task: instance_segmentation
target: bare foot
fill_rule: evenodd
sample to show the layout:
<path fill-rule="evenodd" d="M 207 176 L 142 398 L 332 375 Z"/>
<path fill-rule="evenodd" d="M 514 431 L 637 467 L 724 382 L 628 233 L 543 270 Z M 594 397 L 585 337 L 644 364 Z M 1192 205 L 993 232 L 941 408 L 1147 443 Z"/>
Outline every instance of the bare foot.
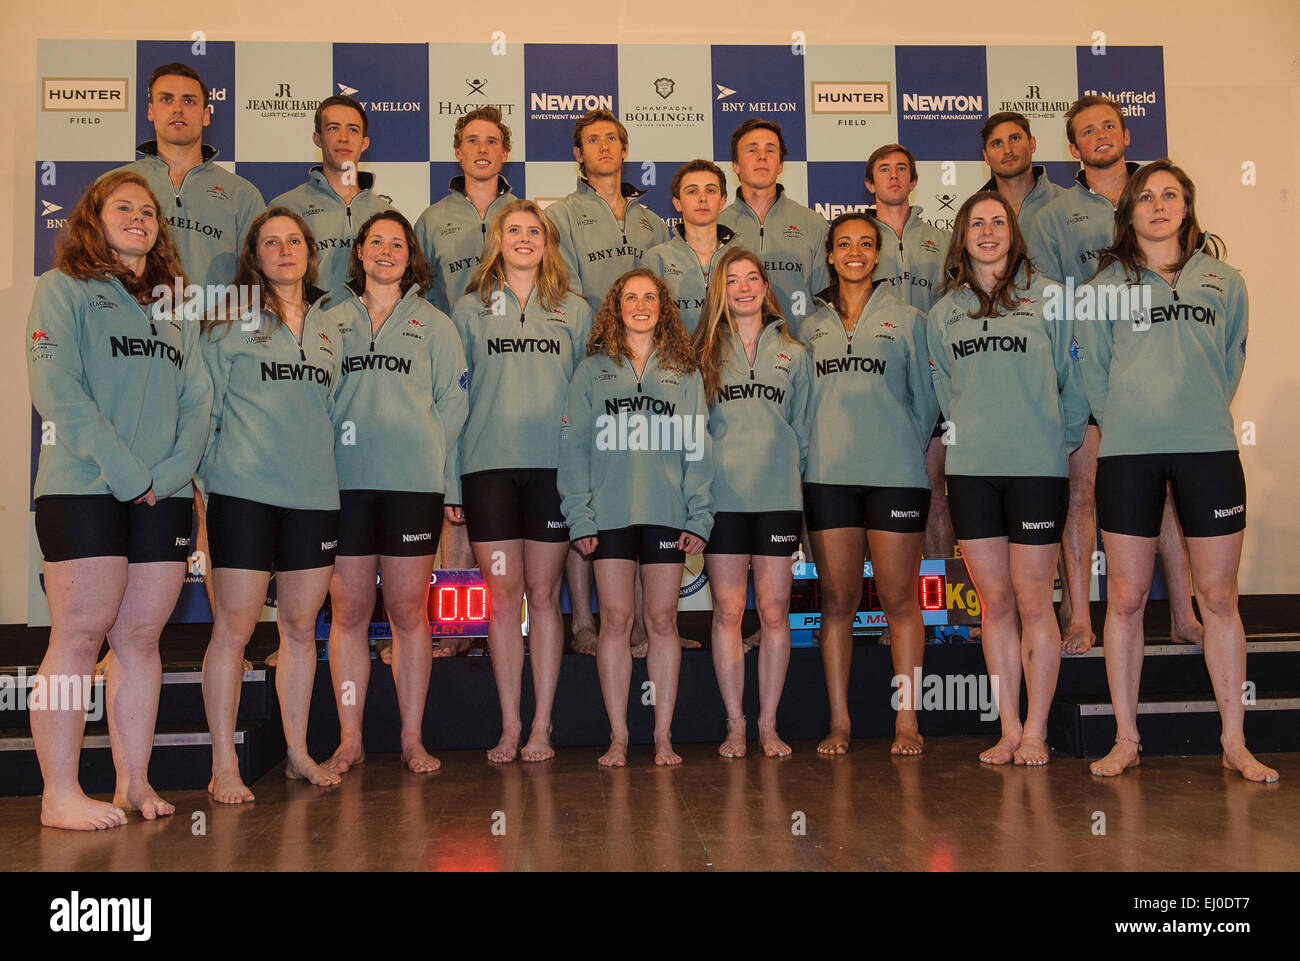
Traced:
<path fill-rule="evenodd" d="M 99 677 L 106 677 L 112 660 L 112 652 L 110 651 L 106 656 L 95 665 L 94 676 Z"/>
<path fill-rule="evenodd" d="M 217 803 L 235 804 L 249 802 L 255 799 L 253 794 L 240 778 L 237 770 L 215 772 L 208 786 L 208 792 Z"/>
<path fill-rule="evenodd" d="M 1140 765 L 1139 745 L 1129 740 L 1117 740 L 1109 753 L 1098 761 L 1093 762 L 1090 766 L 1090 772 L 1095 775 L 1109 777 L 1118 775 L 1130 767 L 1134 767 Z"/>
<path fill-rule="evenodd" d="M 850 735 L 848 731 L 840 729 L 832 728 L 825 739 L 818 744 L 817 753 L 821 755 L 842 755 L 847 753 L 849 747 Z"/>
<path fill-rule="evenodd" d="M 683 637 L 679 635 L 680 648 L 685 649 L 699 649 L 701 646 L 701 642 Z"/>
<path fill-rule="evenodd" d="M 924 740 L 917 729 L 902 729 L 896 728 L 896 734 L 890 749 L 890 754 L 900 756 L 913 756 L 922 754 L 924 749 Z"/>
<path fill-rule="evenodd" d="M 1000 765 L 1011 763 L 1019 746 L 1023 735 L 1015 736 L 1004 735 L 995 745 L 980 754 L 979 759 L 982 763 Z"/>
<path fill-rule="evenodd" d="M 161 798 L 146 781 L 137 786 L 130 786 L 118 789 L 114 794 L 113 805 L 125 811 L 139 811 L 145 820 L 153 820 L 159 817 L 175 814 L 175 806 Z"/>
<path fill-rule="evenodd" d="M 643 638 L 640 643 L 635 643 L 630 646 L 630 652 L 633 658 L 645 658 L 648 654 L 648 639 Z"/>
<path fill-rule="evenodd" d="M 571 648 L 575 653 L 595 655 L 597 647 L 597 633 L 591 625 L 585 625 L 576 629 L 571 644 Z"/>
<path fill-rule="evenodd" d="M 668 738 L 655 738 L 655 755 L 654 762 L 656 766 L 674 766 L 682 763 L 682 758 L 673 749 L 671 742 Z"/>
<path fill-rule="evenodd" d="M 725 739 L 718 749 L 719 755 L 725 758 L 743 758 L 747 754 L 746 731 L 746 720 L 742 718 L 727 720 L 727 734 Z"/>
<path fill-rule="evenodd" d="M 46 794 L 42 797 L 41 822 L 43 826 L 72 830 L 92 831 L 120 826 L 126 823 L 126 813 L 118 806 L 95 800 L 78 791 L 61 796 Z"/>
<path fill-rule="evenodd" d="M 244 672 L 248 672 L 253 671 L 254 667 L 251 661 L 247 657 L 242 658 L 241 669 Z"/>
<path fill-rule="evenodd" d="M 354 746 L 341 743 L 332 756 L 319 766 L 331 773 L 340 775 L 365 762 L 366 757 L 362 746 Z"/>
<path fill-rule="evenodd" d="M 518 732 L 508 732 L 504 731 L 497 745 L 487 752 L 487 757 L 490 762 L 497 763 L 506 763 L 514 761 L 519 752 L 520 736 Z"/>
<path fill-rule="evenodd" d="M 597 760 L 600 765 L 610 767 L 625 767 L 627 758 L 627 742 L 626 738 L 615 739 L 611 737 L 611 745 L 608 751 Z"/>
<path fill-rule="evenodd" d="M 417 743 L 401 750 L 401 759 L 412 773 L 421 774 L 436 772 L 440 767 L 440 761 L 427 752 L 422 744 Z"/>
<path fill-rule="evenodd" d="M 1090 627 L 1070 627 L 1064 634 L 1062 641 L 1062 649 L 1064 653 L 1074 655 L 1083 654 L 1092 648 L 1096 641 L 1096 637 Z"/>
<path fill-rule="evenodd" d="M 887 625 L 882 631 L 878 639 L 878 644 L 885 646 L 891 646 L 891 639 L 890 630 Z"/>
<path fill-rule="evenodd" d="M 758 726 L 759 730 L 759 740 L 764 752 L 765 756 L 779 758 L 786 757 L 792 754 L 792 748 L 778 736 L 774 726 L 768 726 L 760 722 Z"/>
<path fill-rule="evenodd" d="M 438 643 L 433 652 L 433 657 L 452 657 L 457 656 L 467 650 L 470 645 L 470 638 L 463 636 L 447 636 L 439 639 Z"/>
<path fill-rule="evenodd" d="M 287 778 L 296 780 L 301 779 L 317 786 L 335 786 L 341 782 L 341 777 L 316 763 L 308 755 L 298 760 L 290 756 L 286 762 L 285 773 Z"/>
<path fill-rule="evenodd" d="M 392 661 L 392 642 L 391 638 L 384 638 L 377 641 L 376 652 L 379 660 L 386 665 L 391 665 Z"/>
<path fill-rule="evenodd" d="M 648 635 L 645 629 L 643 620 L 639 616 L 634 619 L 630 637 L 630 646 L 637 647 L 648 645 Z"/>
<path fill-rule="evenodd" d="M 278 648 L 266 656 L 264 662 L 267 667 L 272 668 L 277 667 L 280 653 Z M 244 660 L 245 670 L 250 670 L 251 666 L 247 660 Z"/>
<path fill-rule="evenodd" d="M 1243 743 L 1230 748 L 1225 747 L 1222 759 L 1223 768 L 1239 772 L 1244 779 L 1256 782 L 1273 783 L 1279 780 L 1278 772 L 1258 761 L 1246 748 Z"/>
<path fill-rule="evenodd" d="M 1024 734 L 1019 745 L 1012 755 L 1016 765 L 1033 766 L 1042 766 L 1047 764 L 1050 759 L 1050 750 L 1043 739 L 1033 735 Z"/>
<path fill-rule="evenodd" d="M 1171 628 L 1170 641 L 1176 644 L 1190 644 L 1204 648 L 1204 628 L 1194 617 L 1190 624 L 1185 623 L 1175 620 Z"/>
<path fill-rule="evenodd" d="M 757 630 L 750 635 L 744 638 L 742 644 L 742 652 L 747 653 L 751 650 L 759 646 L 761 638 L 761 631 Z"/>
<path fill-rule="evenodd" d="M 546 760 L 555 756 L 555 751 L 550 740 L 551 727 L 548 727 L 544 732 L 534 727 L 530 733 L 529 739 L 520 752 L 520 758 L 526 762 L 534 762 Z"/>

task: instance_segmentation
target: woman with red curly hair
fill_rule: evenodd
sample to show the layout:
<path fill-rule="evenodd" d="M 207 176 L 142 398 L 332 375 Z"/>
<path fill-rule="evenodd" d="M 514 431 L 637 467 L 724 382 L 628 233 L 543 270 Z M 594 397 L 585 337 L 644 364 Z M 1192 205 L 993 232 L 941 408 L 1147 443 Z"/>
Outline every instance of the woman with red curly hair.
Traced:
<path fill-rule="evenodd" d="M 677 601 L 685 552 L 696 556 L 703 550 L 712 528 L 712 466 L 707 428 L 708 408 L 695 354 L 665 283 L 644 267 L 625 272 L 609 289 L 594 320 L 585 358 L 574 373 L 568 391 L 561 433 L 558 475 L 563 510 L 573 544 L 582 554 L 592 556 L 601 611 L 597 658 L 601 687 L 611 725 L 611 747 L 599 760 L 603 766 L 625 766 L 628 745 L 627 708 L 631 671 L 630 636 L 634 611 L 634 583 L 640 562 L 649 650 L 647 668 L 655 693 L 655 764 L 680 764 L 670 740 L 680 661 L 680 643 L 676 629 Z"/>
<path fill-rule="evenodd" d="M 192 529 L 192 478 L 205 448 L 212 393 L 198 350 L 198 319 L 185 319 L 172 309 L 171 292 L 186 281 L 157 199 L 141 175 L 119 170 L 100 179 L 81 198 L 60 235 L 53 268 L 39 278 L 27 328 L 28 371 L 32 401 L 44 424 L 35 491 L 35 524 L 43 558 L 44 586 L 51 613 L 50 643 L 32 688 L 31 727 L 44 782 L 41 819 L 46 826 L 90 831 L 125 824 L 125 810 L 138 810 L 146 820 L 176 811 L 154 791 L 146 778 L 161 685 L 158 639 L 183 585 Z M 116 662 L 106 678 L 107 714 L 117 782 L 112 804 L 88 798 L 78 784 L 79 757 L 96 655 L 106 633 Z"/>

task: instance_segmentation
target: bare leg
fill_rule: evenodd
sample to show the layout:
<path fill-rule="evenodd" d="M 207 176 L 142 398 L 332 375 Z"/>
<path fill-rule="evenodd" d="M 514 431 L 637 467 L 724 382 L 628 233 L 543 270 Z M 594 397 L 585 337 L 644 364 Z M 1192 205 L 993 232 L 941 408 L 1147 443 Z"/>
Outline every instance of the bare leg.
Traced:
<path fill-rule="evenodd" d="M 560 582 L 569 548 L 564 542 L 559 544 L 525 540 L 524 545 L 524 572 L 529 608 L 530 627 L 529 648 L 535 699 L 535 710 L 528 740 L 519 754 L 523 761 L 540 761 L 555 756 L 551 741 L 552 725 L 551 720 L 559 674 L 563 658 L 564 636 L 559 600 Z"/>
<path fill-rule="evenodd" d="M 438 565 L 440 569 L 455 570 L 464 570 L 473 569 L 476 565 L 476 556 L 470 544 L 466 525 L 448 520 L 444 516 L 440 538 Z M 434 656 L 440 657 L 456 656 L 469 648 L 470 637 L 455 635 L 447 637 L 440 637 L 438 646 L 434 651 Z"/>
<path fill-rule="evenodd" d="M 1089 765 L 1093 775 L 1114 776 L 1139 763 L 1139 737 L 1137 718 L 1141 669 L 1144 654 L 1143 615 L 1150 586 L 1157 540 L 1102 531 L 1107 557 L 1107 610 L 1104 631 L 1104 652 L 1108 682 L 1117 728 L 1117 741 L 1108 755 Z"/>
<path fill-rule="evenodd" d="M 745 609 L 750 555 L 708 554 L 705 559 L 713 606 L 711 640 L 713 663 L 726 714 L 726 737 L 717 750 L 722 757 L 737 758 L 746 756 L 746 723 L 743 710 L 744 656 L 741 623 Z"/>
<path fill-rule="evenodd" d="M 211 571 L 216 603 L 211 639 L 204 658 L 202 684 L 205 709 L 212 742 L 213 776 L 208 788 L 215 801 L 222 803 L 241 803 L 254 800 L 254 796 L 241 779 L 234 744 L 234 735 L 241 689 L 242 667 L 244 650 L 261 613 L 270 576 L 268 572 L 225 568 L 218 568 Z"/>
<path fill-rule="evenodd" d="M 522 737 L 522 723 L 520 711 L 524 649 L 520 618 L 525 590 L 524 540 L 477 542 L 473 544 L 490 598 L 490 610 L 488 648 L 497 688 L 502 720 L 502 732 L 498 744 L 487 752 L 488 760 L 497 763 L 513 762 L 518 753 Z M 529 612 L 535 626 L 535 615 Z"/>
<path fill-rule="evenodd" d="M 393 633 L 393 674 L 399 710 L 402 759 L 412 773 L 432 773 L 440 767 L 440 762 L 427 751 L 423 743 L 423 722 L 431 674 L 432 650 L 427 604 L 434 557 L 430 554 L 410 557 L 381 556 L 380 563 L 384 588 L 384 603 Z"/>
<path fill-rule="evenodd" d="M 1083 443 L 1069 458 L 1069 507 L 1063 533 L 1061 552 L 1061 566 L 1063 586 L 1060 617 L 1063 651 L 1072 654 L 1082 654 L 1092 647 L 1096 639 L 1091 626 L 1090 609 L 1090 594 L 1092 558 L 1096 543 L 1095 508 L 1095 484 L 1100 431 L 1094 424 L 1086 428 Z"/>
<path fill-rule="evenodd" d="M 945 559 L 953 557 L 956 540 L 948 505 L 945 470 L 947 446 L 942 443 L 942 439 L 932 437 L 926 448 L 926 467 L 931 493 L 924 539 L 923 556 L 927 558 Z"/>
<path fill-rule="evenodd" d="M 1058 678 L 1062 648 L 1061 639 L 1052 601 L 1053 581 L 1058 559 L 1059 545 L 1035 545 L 1009 544 L 1010 571 L 1021 628 L 1020 655 L 1027 689 L 1028 707 L 1021 742 L 1014 754 L 1014 763 L 1032 766 L 1045 765 L 1051 757 L 1046 741 L 1048 717 Z"/>
<path fill-rule="evenodd" d="M 852 657 L 852 625 L 862 594 L 862 573 L 867 541 L 866 528 L 839 528 L 809 533 L 823 597 L 820 641 L 830 712 L 830 730 L 816 750 L 823 755 L 841 755 L 848 751 L 851 734 L 851 721 L 847 705 L 849 677 Z"/>
<path fill-rule="evenodd" d="M 997 743 L 979 755 L 981 762 L 998 765 L 1011 763 L 1023 737 L 1019 708 L 1019 691 L 1021 680 L 1021 645 L 1017 626 L 1016 599 L 1012 581 L 1009 540 L 1004 536 L 961 541 L 961 549 L 981 603 L 981 642 L 1001 725 L 1002 735 Z"/>
<path fill-rule="evenodd" d="M 328 771 L 340 774 L 365 761 L 362 726 L 370 673 L 369 626 L 376 602 L 376 584 L 379 565 L 379 555 L 357 556 L 336 556 L 329 590 L 331 601 L 331 624 L 329 642 L 329 664 L 340 727 L 340 744 L 331 757 L 321 765 Z"/>
<path fill-rule="evenodd" d="M 1237 771 L 1246 780 L 1271 783 L 1278 780 L 1278 772 L 1257 760 L 1247 748 L 1244 739 L 1244 715 L 1243 690 L 1246 677 L 1246 646 L 1244 630 L 1237 607 L 1237 576 L 1244 535 L 1243 531 L 1229 535 L 1187 539 L 1193 575 L 1205 619 L 1205 656 L 1222 719 L 1223 767 Z"/>
<path fill-rule="evenodd" d="M 680 764 L 682 759 L 674 750 L 671 741 L 671 727 L 675 706 L 681 657 L 681 643 L 677 629 L 677 608 L 683 565 L 674 563 L 644 565 L 640 568 L 645 590 L 645 615 L 649 646 L 647 669 L 652 686 L 655 722 L 654 726 L 655 764 L 661 766 Z"/>
<path fill-rule="evenodd" d="M 877 590 L 891 631 L 891 654 L 895 676 L 901 676 L 911 685 L 917 669 L 922 668 L 925 642 L 924 629 L 917 591 L 917 580 L 925 535 L 872 530 L 868 534 Z M 916 755 L 922 753 L 925 744 L 919 730 L 915 703 L 901 704 L 896 714 L 896 733 L 889 752 L 894 755 Z M 919 691 L 914 691 L 914 701 L 919 700 Z"/>
<path fill-rule="evenodd" d="M 116 620 L 108 632 L 116 662 L 106 681 L 110 738 L 116 774 L 114 804 L 124 810 L 138 810 L 146 820 L 175 813 L 175 807 L 161 798 L 147 781 L 162 678 L 159 636 L 178 599 L 186 569 L 184 561 L 129 564 L 127 586 Z"/>
<path fill-rule="evenodd" d="M 611 747 L 598 761 L 602 766 L 626 766 L 628 739 L 627 710 L 632 661 L 629 643 L 634 613 L 634 583 L 637 562 L 623 559 L 603 559 L 592 563 L 601 600 L 601 625 L 596 656 L 602 694 L 611 728 Z"/>
<path fill-rule="evenodd" d="M 634 590 L 635 610 L 630 644 L 634 658 L 646 657 L 648 650 L 648 640 L 644 620 L 644 594 L 640 568 L 639 564 L 637 574 L 634 584 Z"/>
<path fill-rule="evenodd" d="M 308 753 L 306 739 L 311 697 L 317 665 L 315 630 L 316 617 L 324 601 L 331 581 L 332 567 L 277 572 L 277 623 L 280 640 L 281 657 L 276 676 L 276 685 L 288 755 L 285 772 L 290 779 L 304 779 L 317 786 L 331 786 L 339 783 L 340 775 L 317 764 Z"/>
<path fill-rule="evenodd" d="M 786 757 L 793 751 L 779 736 L 776 727 L 776 714 L 782 695 L 790 658 L 789 606 L 792 587 L 792 566 L 788 556 L 755 556 L 751 558 L 754 574 L 756 600 L 762 637 L 758 659 L 759 715 L 757 723 L 760 743 L 767 757 Z"/>
<path fill-rule="evenodd" d="M 595 622 L 591 607 L 593 576 L 593 562 L 583 556 L 575 549 L 571 549 L 566 558 L 565 573 L 569 591 L 572 614 L 571 628 L 573 635 L 572 648 L 576 653 L 596 654 L 596 635 Z"/>
<path fill-rule="evenodd" d="M 1168 590 L 1171 619 L 1171 640 L 1175 643 L 1188 643 L 1204 646 L 1204 628 L 1197 619 L 1192 602 L 1190 572 L 1186 548 L 1177 516 L 1171 490 L 1167 491 L 1158 544 L 1158 550 Z"/>
<path fill-rule="evenodd" d="M 208 534 L 206 504 L 203 496 L 196 486 L 194 490 L 194 505 L 196 525 L 195 547 L 198 554 L 204 559 L 203 582 L 210 610 L 215 612 L 215 602 Z M 268 667 L 275 667 L 278 657 L 278 650 L 268 655 L 265 662 Z M 242 661 L 242 668 L 245 672 L 253 670 L 253 663 L 245 657 Z"/>
<path fill-rule="evenodd" d="M 118 806 L 93 800 L 83 792 L 78 781 L 80 751 L 85 727 L 85 705 L 100 644 L 115 620 L 128 582 L 128 565 L 125 557 L 98 557 L 43 564 L 45 588 L 52 618 L 49 645 L 32 688 L 40 684 L 44 700 L 40 706 L 29 700 L 29 718 L 43 781 L 41 824 L 50 827 L 80 830 L 93 830 L 119 826 L 126 822 L 125 812 Z M 69 705 L 59 691 L 81 694 Z"/>

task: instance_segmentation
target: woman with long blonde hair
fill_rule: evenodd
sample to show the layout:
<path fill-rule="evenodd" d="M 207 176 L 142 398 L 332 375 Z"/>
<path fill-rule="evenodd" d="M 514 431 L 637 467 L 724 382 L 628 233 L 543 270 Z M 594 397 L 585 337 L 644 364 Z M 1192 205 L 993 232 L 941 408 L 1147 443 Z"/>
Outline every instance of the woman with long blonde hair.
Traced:
<path fill-rule="evenodd" d="M 599 760 L 603 766 L 625 766 L 628 746 L 627 706 L 631 671 L 630 638 L 635 605 L 634 584 L 640 562 L 648 643 L 647 669 L 655 690 L 655 764 L 681 764 L 670 740 L 681 654 L 675 619 L 684 555 L 701 553 L 713 523 L 707 403 L 695 353 L 665 282 L 644 267 L 626 272 L 611 286 L 597 314 L 583 359 L 570 383 L 562 422 L 558 479 L 570 539 L 583 555 L 592 555 L 601 611 L 597 653 L 598 672 L 611 728 L 611 747 Z"/>
<path fill-rule="evenodd" d="M 718 751 L 724 758 L 746 755 L 747 725 L 743 709 L 744 655 L 741 622 L 746 607 L 748 576 L 752 566 L 760 627 L 758 736 L 766 756 L 787 756 L 791 749 L 776 733 L 776 716 L 790 656 L 789 607 L 793 576 L 792 557 L 797 556 L 802 518 L 801 478 L 807 454 L 809 405 L 813 378 L 810 351 L 790 334 L 764 267 L 754 254 L 742 248 L 730 248 L 721 256 L 710 280 L 694 341 L 709 406 L 714 468 L 711 491 L 716 511 L 706 562 L 713 604 L 712 645 L 714 666 L 726 710 L 726 737 Z"/>
<path fill-rule="evenodd" d="M 469 539 L 490 596 L 489 648 L 502 712 L 502 739 L 487 755 L 493 762 L 538 761 L 552 757 L 551 711 L 563 654 L 564 633 L 559 604 L 560 582 L 570 545 L 557 485 L 560 422 L 570 378 L 584 355 L 592 314 L 585 300 L 571 291 L 556 229 L 532 200 L 515 200 L 504 206 L 490 228 L 484 254 L 468 285 L 468 292 L 454 303 L 452 317 L 465 349 L 468 368 L 470 413 L 461 441 L 461 482 Z M 536 704 L 529 737 L 523 747 L 520 708 L 524 654 L 520 612 L 526 594 L 530 625 L 529 648 Z"/>

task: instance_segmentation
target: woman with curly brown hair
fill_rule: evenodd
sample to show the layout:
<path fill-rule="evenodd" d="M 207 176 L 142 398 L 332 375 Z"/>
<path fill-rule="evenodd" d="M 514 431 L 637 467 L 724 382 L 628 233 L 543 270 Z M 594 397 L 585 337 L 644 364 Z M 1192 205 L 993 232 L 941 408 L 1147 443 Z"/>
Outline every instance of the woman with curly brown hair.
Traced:
<path fill-rule="evenodd" d="M 186 281 L 157 199 L 141 175 L 119 170 L 100 179 L 81 197 L 59 238 L 54 267 L 38 280 L 26 336 L 30 391 L 44 427 L 34 494 L 36 531 L 43 557 L 44 588 L 52 616 L 49 646 L 31 690 L 31 728 L 44 782 L 41 819 L 46 826 L 86 831 L 124 825 L 126 810 L 137 810 L 148 820 L 176 810 L 153 791 L 147 776 L 161 683 L 159 635 L 175 605 L 184 580 L 192 526 L 192 478 L 206 443 L 212 393 L 198 353 L 198 323 L 177 315 L 170 294 Z M 112 804 L 90 799 L 78 784 L 79 760 L 96 654 L 106 634 L 116 663 L 106 679 L 107 715 L 117 781 Z"/>
<path fill-rule="evenodd" d="M 634 611 L 634 583 L 640 561 L 649 649 L 647 666 L 654 693 L 656 765 L 680 764 L 670 740 L 680 660 L 676 615 L 684 553 L 700 554 L 712 529 L 712 470 L 704 389 L 693 349 L 665 283 L 643 267 L 624 274 L 609 289 L 595 319 L 586 352 L 570 383 L 561 430 L 558 479 L 570 539 L 581 554 L 592 555 L 602 616 L 596 656 L 601 686 L 611 727 L 611 747 L 599 760 L 605 766 L 625 766 L 628 742 L 627 708 L 631 671 L 630 635 Z"/>
<path fill-rule="evenodd" d="M 340 746 L 324 767 L 340 774 L 364 760 L 362 721 L 370 667 L 368 627 L 376 603 L 376 576 L 382 572 L 384 607 L 394 635 L 392 667 L 401 724 L 400 742 L 403 761 L 413 773 L 433 773 L 440 764 L 422 745 L 422 724 L 433 658 L 426 600 L 443 517 L 461 521 L 458 443 L 467 414 L 468 377 L 462 344 L 449 317 L 422 298 L 432 273 L 408 220 L 394 209 L 375 214 L 361 227 L 352 251 L 350 298 L 326 314 L 338 325 L 342 340 L 341 375 L 333 415 L 340 498 L 339 541 L 330 591 L 332 606 L 329 657 L 340 723 Z"/>

